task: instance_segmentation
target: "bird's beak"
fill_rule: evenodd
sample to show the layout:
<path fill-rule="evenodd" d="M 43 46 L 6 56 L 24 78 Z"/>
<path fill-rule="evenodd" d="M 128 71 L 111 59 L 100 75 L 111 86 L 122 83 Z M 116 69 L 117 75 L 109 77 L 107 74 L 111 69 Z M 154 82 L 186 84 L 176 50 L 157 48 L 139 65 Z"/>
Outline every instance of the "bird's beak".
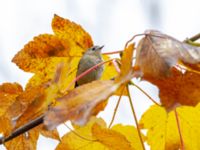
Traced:
<path fill-rule="evenodd" d="M 103 45 L 99 47 L 100 50 L 105 46 Z"/>

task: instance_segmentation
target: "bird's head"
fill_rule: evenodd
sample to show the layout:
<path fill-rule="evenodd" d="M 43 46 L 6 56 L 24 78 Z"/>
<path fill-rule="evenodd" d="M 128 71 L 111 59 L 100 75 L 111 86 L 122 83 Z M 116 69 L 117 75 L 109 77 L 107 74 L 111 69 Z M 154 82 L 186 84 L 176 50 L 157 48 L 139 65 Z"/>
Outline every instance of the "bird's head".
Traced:
<path fill-rule="evenodd" d="M 96 46 L 93 46 L 86 51 L 86 55 L 87 54 L 91 55 L 90 54 L 92 55 L 97 54 L 101 54 L 101 51 L 104 46 L 103 44 L 103 46 L 99 46 L 95 45 Z"/>

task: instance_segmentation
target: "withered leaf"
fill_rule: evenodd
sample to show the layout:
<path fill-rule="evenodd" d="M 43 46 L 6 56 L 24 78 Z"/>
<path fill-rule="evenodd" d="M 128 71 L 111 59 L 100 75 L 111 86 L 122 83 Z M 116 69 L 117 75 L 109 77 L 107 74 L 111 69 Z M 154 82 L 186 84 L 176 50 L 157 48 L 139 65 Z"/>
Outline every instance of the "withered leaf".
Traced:
<path fill-rule="evenodd" d="M 108 98 L 119 86 L 119 84 L 114 82 L 114 81 L 109 80 L 103 81 L 98 80 L 100 81 L 94 81 L 90 83 L 81 86 L 73 90 L 66 95 L 62 97 L 57 99 L 58 103 L 56 106 L 51 108 L 46 114 L 44 119 L 44 123 L 47 127 L 49 129 L 53 129 L 58 125 L 68 120 L 70 120 L 76 124 L 81 125 L 85 124 L 88 120 L 95 110 L 95 107 L 102 102 Z"/>
<path fill-rule="evenodd" d="M 180 61 L 184 63 L 192 64 L 196 64 L 200 62 L 200 48 L 192 46 L 186 43 L 181 42 L 174 38 L 168 35 L 167 35 L 155 30 L 147 30 L 149 31 L 145 31 L 146 35 L 139 43 L 138 48 L 137 46 L 136 62 L 136 66 L 139 66 L 143 74 L 147 76 L 159 77 L 168 76 L 170 72 L 170 68 L 175 65 Z"/>

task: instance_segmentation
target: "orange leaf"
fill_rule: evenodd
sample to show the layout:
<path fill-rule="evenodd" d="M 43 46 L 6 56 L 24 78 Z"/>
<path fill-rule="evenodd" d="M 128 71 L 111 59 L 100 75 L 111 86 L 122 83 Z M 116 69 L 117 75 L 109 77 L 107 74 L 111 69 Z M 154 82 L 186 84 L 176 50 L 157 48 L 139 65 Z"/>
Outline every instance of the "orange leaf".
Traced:
<path fill-rule="evenodd" d="M 121 59 L 121 66 L 120 75 L 114 80 L 118 81 L 116 80 L 121 80 L 121 78 L 125 78 L 124 77 L 128 75 L 126 74 L 132 73 L 132 62 L 133 56 L 134 44 L 130 44 L 124 51 Z M 127 95 L 127 89 L 122 86 L 114 93 L 117 95 Z M 123 94 L 122 92 L 123 89 Z"/>
<path fill-rule="evenodd" d="M 101 80 L 108 80 L 113 78 L 117 76 L 118 74 L 118 73 L 115 68 L 112 62 L 108 62 L 110 63 L 105 63 L 104 65 L 104 69 L 103 73 L 101 77 Z M 104 61 L 110 60 L 110 57 L 105 55 L 102 56 Z"/>
<path fill-rule="evenodd" d="M 133 56 L 134 44 L 130 44 L 124 51 L 121 59 L 121 76 L 123 77 L 125 76 L 132 71 L 132 62 Z"/>
<path fill-rule="evenodd" d="M 4 84 L 0 85 L 0 93 L 3 92 L 4 93 L 13 94 L 17 94 L 17 95 L 21 93 L 23 90 L 21 85 L 17 83 L 2 83 Z"/>
<path fill-rule="evenodd" d="M 75 23 L 63 18 L 58 16 L 59 15 L 54 15 L 54 17 L 52 21 L 52 28 L 56 36 L 60 38 L 61 39 L 68 41 L 71 45 L 72 50 L 70 52 L 71 55 L 76 55 L 81 53 L 80 48 L 85 50 L 92 46 L 93 44 L 91 36 L 84 30 L 83 29 L 80 25 L 78 25 Z M 77 49 L 77 47 L 78 46 L 80 46 L 81 47 Z M 76 46 L 74 45 L 78 45 Z"/>
<path fill-rule="evenodd" d="M 49 105 L 54 102 L 55 97 L 56 97 L 58 92 L 58 88 L 56 84 L 52 84 L 48 89 L 46 86 L 46 89 L 41 86 L 37 88 L 33 88 L 30 90 L 25 90 L 28 92 L 24 94 L 24 96 L 28 95 L 26 96 L 31 100 L 28 105 L 26 105 L 23 111 L 23 113 L 19 118 L 17 121 L 16 125 L 16 129 L 17 128 L 40 116 L 41 115 L 46 111 L 47 111 Z M 32 91 L 32 94 L 29 93 Z M 29 94 L 30 97 L 28 97 Z M 33 94 L 35 95 L 32 95 Z"/>
<path fill-rule="evenodd" d="M 74 23 L 68 20 L 55 15 L 52 23 L 52 27 L 56 35 L 44 34 L 40 35 L 34 38 L 34 40 L 25 45 L 23 49 L 19 52 L 15 56 L 12 61 L 14 62 L 22 69 L 29 72 L 36 73 L 34 77 L 30 81 L 27 85 L 27 87 L 39 85 L 42 83 L 48 82 L 50 80 L 54 77 L 54 72 L 56 67 L 59 63 L 63 62 L 67 64 L 72 68 L 76 68 L 78 62 L 84 51 L 93 45 L 92 40 L 90 36 L 81 26 Z"/>
<path fill-rule="evenodd" d="M 148 81 L 157 86 L 158 86 L 159 90 L 159 95 L 162 105 L 164 105 L 167 109 L 171 109 L 176 105 L 178 104 L 195 106 L 199 101 L 200 103 L 200 75 L 192 72 L 186 71 L 183 75 L 183 73 L 174 68 L 173 68 L 171 72 L 171 76 L 162 79 L 158 78 L 148 77 L 144 77 L 144 79 Z"/>
<path fill-rule="evenodd" d="M 17 137 L 12 140 L 5 143 L 5 147 L 9 150 L 36 150 L 36 146 L 39 135 L 39 132 L 35 132 L 34 128 L 33 130 L 32 130 L 29 132 L 24 134 Z"/>
<path fill-rule="evenodd" d="M 56 36 L 48 34 L 43 34 L 34 38 L 34 39 L 24 46 L 24 48 L 15 55 L 12 61 L 18 65 L 19 67 L 25 71 L 31 72 L 35 73 L 41 69 L 41 65 L 39 65 L 39 62 L 42 63 L 41 61 L 46 58 L 54 56 L 54 57 L 58 56 L 56 57 L 68 56 L 67 53 L 69 48 L 65 47 L 62 45 L 61 40 L 59 40 Z"/>
<path fill-rule="evenodd" d="M 11 130 L 13 127 L 13 125 L 11 121 L 13 116 L 9 116 L 9 111 L 15 111 L 10 109 L 10 108 L 15 102 L 18 95 L 23 91 L 21 86 L 19 84 L 15 83 L 5 83 L 1 85 L 0 86 L 0 117 L 0 121 L 1 125 L 0 129 L 0 133 L 3 133 L 4 135 L 5 136 L 9 134 L 10 134 Z"/>
<path fill-rule="evenodd" d="M 2 136 L 7 136 L 12 132 L 13 126 L 12 121 L 11 123 L 11 118 L 5 117 L 6 116 L 1 116 L 0 119 L 0 125 L 1 123 L 0 128 L 0 133 L 4 135 Z"/>

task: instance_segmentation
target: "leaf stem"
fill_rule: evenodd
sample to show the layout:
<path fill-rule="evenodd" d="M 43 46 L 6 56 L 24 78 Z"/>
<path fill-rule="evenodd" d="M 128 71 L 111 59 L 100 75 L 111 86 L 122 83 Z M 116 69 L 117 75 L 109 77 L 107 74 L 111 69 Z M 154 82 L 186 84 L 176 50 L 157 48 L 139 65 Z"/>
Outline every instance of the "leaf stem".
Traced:
<path fill-rule="evenodd" d="M 123 91 L 124 93 L 125 85 L 122 90 L 116 105 L 114 111 L 112 118 L 108 127 L 109 129 L 111 127 L 115 118 L 117 111 L 118 108 L 122 97 Z"/>
<path fill-rule="evenodd" d="M 120 69 L 118 64 L 119 60 L 116 59 L 111 62 L 113 63 L 115 70 L 119 73 L 120 73 Z"/>
<path fill-rule="evenodd" d="M 185 150 L 184 145 L 184 143 L 181 131 L 180 126 L 180 122 L 178 116 L 178 112 L 177 114 L 176 108 L 174 111 L 176 119 L 178 130 L 180 138 L 180 145 L 181 143 L 180 148 L 181 150 Z"/>
<path fill-rule="evenodd" d="M 42 115 L 40 116 L 24 125 L 20 127 L 15 130 L 7 137 L 0 138 L 0 144 L 2 144 L 11 140 L 14 138 L 15 138 L 24 133 L 39 125 L 43 123 L 43 121 L 44 115 Z"/>
<path fill-rule="evenodd" d="M 143 150 L 145 150 L 144 142 L 143 141 L 139 126 L 137 119 L 137 118 L 134 108 L 130 94 L 129 88 L 127 83 L 126 88 L 128 93 L 128 97 L 131 108 L 134 118 L 136 125 L 139 138 L 142 146 Z"/>
<path fill-rule="evenodd" d="M 85 140 L 88 141 L 94 142 L 98 140 L 92 139 L 90 139 L 83 136 L 78 133 L 72 129 L 65 123 L 63 124 L 74 134 L 80 138 Z"/>
<path fill-rule="evenodd" d="M 132 37 L 132 38 L 127 41 L 124 47 L 125 50 L 126 48 L 130 42 L 136 38 L 138 36 L 142 36 L 147 34 L 143 33 L 141 34 L 137 34 Z"/>
<path fill-rule="evenodd" d="M 134 86 L 138 89 L 145 95 L 155 104 L 159 106 L 162 106 L 158 103 L 149 95 L 141 88 L 137 85 L 131 81 L 130 80 L 129 84 Z"/>
<path fill-rule="evenodd" d="M 199 33 L 195 35 L 189 38 L 188 38 L 185 40 L 183 41 L 187 43 L 188 41 L 192 41 L 193 42 L 199 39 L 200 39 L 200 33 Z"/>

